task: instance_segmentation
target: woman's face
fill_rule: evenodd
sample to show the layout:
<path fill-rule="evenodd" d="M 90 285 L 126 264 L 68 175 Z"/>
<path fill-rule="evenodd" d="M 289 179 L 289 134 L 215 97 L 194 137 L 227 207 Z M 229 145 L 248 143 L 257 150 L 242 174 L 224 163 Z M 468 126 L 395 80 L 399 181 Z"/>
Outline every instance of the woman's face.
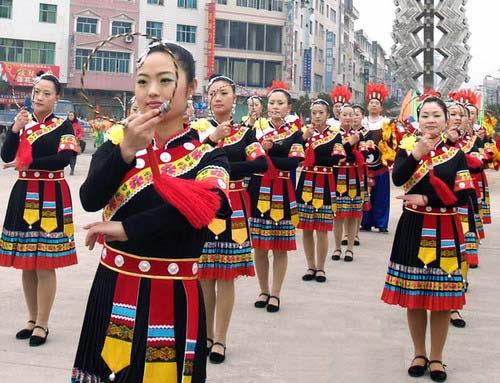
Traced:
<path fill-rule="evenodd" d="M 448 121 L 448 126 L 449 128 L 453 128 L 460 129 L 464 115 L 464 112 L 462 108 L 458 105 L 452 105 L 452 106 L 448 108 L 448 112 L 449 116 Z"/>
<path fill-rule="evenodd" d="M 288 104 L 288 98 L 283 92 L 279 91 L 275 91 L 269 96 L 268 101 L 268 113 L 270 118 L 274 120 L 282 120 L 290 113 L 291 109 L 291 105 Z"/>
<path fill-rule="evenodd" d="M 76 118 L 75 114 L 73 113 L 75 112 L 69 112 L 68 114 L 68 118 L 70 121 L 74 121 Z"/>
<path fill-rule="evenodd" d="M 236 96 L 231 86 L 228 82 L 223 80 L 213 82 L 210 86 L 208 90 L 208 100 L 210 108 L 212 112 L 216 117 L 220 115 L 223 116 L 231 113 L 233 105 L 236 100 Z"/>
<path fill-rule="evenodd" d="M 248 99 L 247 104 L 248 108 L 248 112 L 250 116 L 255 115 L 257 118 L 261 116 L 263 107 L 261 101 L 257 98 L 253 97 Z"/>
<path fill-rule="evenodd" d="M 419 126 L 421 131 L 424 136 L 427 136 L 432 139 L 439 137 L 441 133 L 445 130 L 447 124 L 446 117 L 445 113 L 441 106 L 435 102 L 429 102 L 424 104 L 420 112 L 419 119 Z"/>
<path fill-rule="evenodd" d="M 46 115 L 52 112 L 54 108 L 55 104 L 59 99 L 59 97 L 56 93 L 55 85 L 52 81 L 41 79 L 34 85 L 33 89 L 32 100 L 32 104 L 34 113 L 41 115 Z"/>
<path fill-rule="evenodd" d="M 477 121 L 478 115 L 477 110 L 475 107 L 471 106 L 467 106 L 468 109 L 470 113 L 470 116 L 469 121 L 471 125 L 474 125 Z"/>
<path fill-rule="evenodd" d="M 338 102 L 334 104 L 332 110 L 333 110 L 333 114 L 336 119 L 339 119 L 341 107 L 342 107 L 342 103 Z"/>
<path fill-rule="evenodd" d="M 382 113 L 382 107 L 381 102 L 377 99 L 371 99 L 368 103 L 368 104 L 367 108 L 370 114 L 378 114 Z"/>
<path fill-rule="evenodd" d="M 188 96 L 193 94 L 197 84 L 196 79 L 190 84 L 187 83 L 186 73 L 180 65 L 178 68 L 178 81 L 174 99 L 172 101 L 172 97 L 175 87 L 175 68 L 173 60 L 167 53 L 159 52 L 154 52 L 147 56 L 142 66 L 138 69 L 136 78 L 135 91 L 136 102 L 139 110 L 142 113 L 159 108 L 164 101 L 170 101 L 170 111 L 164 115 L 164 121 L 169 121 L 181 118 L 186 108 Z"/>
<path fill-rule="evenodd" d="M 359 129 L 362 125 L 362 121 L 364 117 L 364 115 L 361 109 L 357 108 L 354 108 L 353 113 L 353 118 L 352 122 L 353 126 L 355 129 Z"/>
<path fill-rule="evenodd" d="M 340 115 L 340 123 L 343 128 L 347 128 L 349 129 L 352 127 L 353 121 L 354 112 L 352 107 L 348 106 L 341 108 Z"/>
<path fill-rule="evenodd" d="M 311 121 L 313 125 L 318 126 L 323 126 L 325 125 L 328 118 L 329 117 L 327 107 L 325 104 L 321 103 L 316 103 L 312 105 L 311 110 Z"/>

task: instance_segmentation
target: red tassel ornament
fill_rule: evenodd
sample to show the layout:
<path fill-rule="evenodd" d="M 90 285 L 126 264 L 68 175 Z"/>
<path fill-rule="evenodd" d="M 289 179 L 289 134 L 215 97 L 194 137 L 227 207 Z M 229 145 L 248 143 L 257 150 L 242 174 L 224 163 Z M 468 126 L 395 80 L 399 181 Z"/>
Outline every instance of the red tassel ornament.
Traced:
<path fill-rule="evenodd" d="M 23 135 L 21 137 L 18 149 L 16 153 L 16 166 L 17 170 L 24 170 L 28 169 L 33 160 L 32 155 L 32 146 L 27 139 Z"/>
<path fill-rule="evenodd" d="M 149 159 L 153 175 L 153 184 L 155 189 L 165 201 L 173 205 L 189 222 L 194 228 L 199 229 L 208 226 L 215 217 L 217 212 L 220 208 L 221 204 L 220 196 L 214 190 L 214 185 L 208 182 L 204 181 L 187 180 L 166 175 L 160 173 L 156 156 L 150 145 L 147 149 Z"/>
<path fill-rule="evenodd" d="M 313 147 L 311 146 L 313 145 L 309 145 L 305 152 L 305 159 L 303 163 L 303 166 L 306 167 L 313 167 L 315 163 L 315 152 Z"/>
<path fill-rule="evenodd" d="M 439 178 L 435 176 L 433 168 L 429 172 L 429 177 L 430 183 L 433 188 L 438 196 L 445 206 L 451 206 L 455 205 L 457 201 L 457 197 L 455 195 L 445 182 Z"/>
<path fill-rule="evenodd" d="M 466 155 L 466 159 L 468 168 L 471 169 L 477 169 L 481 168 L 482 164 L 481 160 L 479 158 L 471 156 L 472 155 Z"/>

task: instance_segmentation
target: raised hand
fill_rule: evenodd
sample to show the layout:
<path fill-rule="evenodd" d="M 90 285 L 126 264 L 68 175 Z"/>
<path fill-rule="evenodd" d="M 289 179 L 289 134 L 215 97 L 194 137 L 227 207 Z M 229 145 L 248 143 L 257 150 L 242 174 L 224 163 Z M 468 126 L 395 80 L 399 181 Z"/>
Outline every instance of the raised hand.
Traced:
<path fill-rule="evenodd" d="M 85 240 L 85 245 L 92 251 L 95 245 L 95 244 L 100 236 L 104 237 L 104 240 L 109 242 L 118 241 L 123 242 L 129 240 L 121 222 L 117 221 L 107 221 L 105 222 L 95 222 L 84 226 L 84 229 L 88 230 Z"/>
<path fill-rule="evenodd" d="M 127 119 L 126 128 L 124 131 L 124 138 L 120 145 L 121 153 L 125 162 L 130 163 L 133 161 L 137 152 L 146 148 L 150 145 L 153 139 L 156 125 L 161 122 L 162 118 L 159 109 L 155 109 L 143 114 L 136 114 L 130 115 Z"/>
<path fill-rule="evenodd" d="M 18 133 L 28 124 L 29 120 L 29 113 L 26 109 L 22 109 L 16 116 L 14 124 L 12 128 L 12 132 L 17 134 Z"/>

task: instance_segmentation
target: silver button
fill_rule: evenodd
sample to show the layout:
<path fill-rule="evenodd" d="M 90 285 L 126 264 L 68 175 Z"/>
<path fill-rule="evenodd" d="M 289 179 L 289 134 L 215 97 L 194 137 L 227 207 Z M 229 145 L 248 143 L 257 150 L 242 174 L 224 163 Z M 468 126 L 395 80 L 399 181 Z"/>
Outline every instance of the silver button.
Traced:
<path fill-rule="evenodd" d="M 145 167 L 145 160 L 141 158 L 137 158 L 136 161 L 136 166 L 134 166 L 138 169 L 141 169 Z"/>
<path fill-rule="evenodd" d="M 431 151 L 430 153 L 431 157 L 434 157 L 436 153 L 434 152 L 436 151 Z"/>
<path fill-rule="evenodd" d="M 50 179 L 54 178 L 54 175 L 51 171 L 48 176 Z"/>
<path fill-rule="evenodd" d="M 199 268 L 198 263 L 194 262 L 196 263 L 193 263 L 192 267 L 192 271 L 193 275 L 196 275 L 198 271 Z"/>
<path fill-rule="evenodd" d="M 412 205 L 412 206 L 413 209 L 417 209 L 419 207 L 416 205 Z"/>
<path fill-rule="evenodd" d="M 141 261 L 138 266 L 139 270 L 143 272 L 148 272 L 151 268 L 151 266 L 149 262 L 144 260 L 145 261 Z"/>
<path fill-rule="evenodd" d="M 445 213 L 446 212 L 446 208 L 443 207 L 439 210 L 443 213 Z"/>
<path fill-rule="evenodd" d="M 283 176 L 283 172 L 279 172 L 279 176 L 282 177 Z"/>
<path fill-rule="evenodd" d="M 160 160 L 165 163 L 169 162 L 170 160 L 171 162 L 171 156 L 168 152 L 164 152 L 160 154 Z"/>
<path fill-rule="evenodd" d="M 184 144 L 183 147 L 187 150 L 194 150 L 195 148 L 194 144 L 190 142 L 188 142 Z"/>
<path fill-rule="evenodd" d="M 28 129 L 26 133 L 29 135 L 33 134 L 32 133 L 32 130 L 29 129 L 29 131 Z"/>
<path fill-rule="evenodd" d="M 23 178 L 24 176 L 25 178 L 27 174 L 24 170 L 22 173 Z"/>
<path fill-rule="evenodd" d="M 432 211 L 432 207 L 428 206 L 427 205 L 426 210 L 427 212 L 431 212 Z"/>
<path fill-rule="evenodd" d="M 119 255 L 117 255 L 114 260 L 115 265 L 118 267 L 122 267 L 124 264 L 124 260 L 123 256 Z"/>
<path fill-rule="evenodd" d="M 179 267 L 177 263 L 172 263 L 168 265 L 168 272 L 172 275 L 176 275 L 179 271 Z"/>
<path fill-rule="evenodd" d="M 316 167 L 315 166 L 313 170 L 316 171 L 319 169 Z"/>
<path fill-rule="evenodd" d="M 106 248 L 103 248 L 102 252 L 101 257 L 103 260 L 105 259 L 107 255 L 107 251 Z"/>
<path fill-rule="evenodd" d="M 323 168 L 323 172 L 327 172 L 327 169 L 325 168 Z"/>
<path fill-rule="evenodd" d="M 230 183 L 230 189 L 234 189 L 235 188 L 235 184 L 234 183 Z"/>
<path fill-rule="evenodd" d="M 40 177 L 40 173 L 39 172 L 35 172 L 34 175 L 37 179 L 38 178 Z"/>

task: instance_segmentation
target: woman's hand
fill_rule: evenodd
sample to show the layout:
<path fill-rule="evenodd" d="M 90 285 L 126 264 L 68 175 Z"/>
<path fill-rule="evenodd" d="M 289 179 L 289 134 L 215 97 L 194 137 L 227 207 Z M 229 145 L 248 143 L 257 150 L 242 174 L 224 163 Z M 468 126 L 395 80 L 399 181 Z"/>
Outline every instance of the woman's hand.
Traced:
<path fill-rule="evenodd" d="M 359 142 L 360 138 L 359 133 L 355 132 L 357 133 L 352 134 L 349 138 L 349 142 L 351 146 L 353 146 L 357 144 Z"/>
<path fill-rule="evenodd" d="M 29 121 L 29 113 L 26 109 L 22 109 L 16 116 L 14 124 L 12 128 L 12 132 L 16 134 L 20 132 L 27 124 Z"/>
<path fill-rule="evenodd" d="M 314 127 L 311 123 L 311 125 L 309 125 L 303 134 L 303 139 L 306 140 L 310 139 L 314 134 Z"/>
<path fill-rule="evenodd" d="M 117 221 L 107 221 L 105 222 L 95 222 L 84 226 L 84 229 L 88 230 L 85 240 L 85 245 L 90 249 L 88 250 L 93 250 L 94 246 L 98 239 L 102 236 L 105 241 L 111 242 L 116 241 L 123 242 L 129 240 L 121 222 Z"/>
<path fill-rule="evenodd" d="M 209 138 L 212 142 L 216 143 L 230 135 L 231 131 L 231 121 L 225 121 L 217 126 L 215 130 L 209 137 Z"/>
<path fill-rule="evenodd" d="M 137 152 L 146 148 L 151 144 L 155 133 L 155 128 L 162 120 L 159 109 L 155 109 L 143 114 L 136 114 L 132 115 L 127 118 L 126 128 L 124 131 L 124 138 L 120 145 L 121 154 L 125 162 L 130 163 L 133 161 Z"/>
<path fill-rule="evenodd" d="M 406 206 L 407 205 L 427 206 L 428 202 L 428 200 L 427 196 L 420 194 L 407 194 L 405 195 L 401 195 L 396 197 L 396 199 L 404 200 L 403 201 Z"/>
<path fill-rule="evenodd" d="M 413 157 L 417 160 L 419 160 L 430 152 L 434 147 L 435 141 L 430 139 L 427 135 L 425 135 L 417 142 L 412 152 Z"/>
<path fill-rule="evenodd" d="M 263 147 L 265 151 L 269 151 L 273 146 L 273 141 L 271 140 L 265 140 L 264 142 L 263 140 L 262 147 Z"/>

